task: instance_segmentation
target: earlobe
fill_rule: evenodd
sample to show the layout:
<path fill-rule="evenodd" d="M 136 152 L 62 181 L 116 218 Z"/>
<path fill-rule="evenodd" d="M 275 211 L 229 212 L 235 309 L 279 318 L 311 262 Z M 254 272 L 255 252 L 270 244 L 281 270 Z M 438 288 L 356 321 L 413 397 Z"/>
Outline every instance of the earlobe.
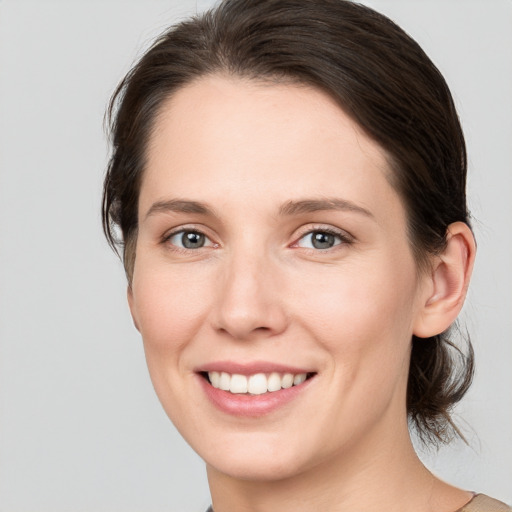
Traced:
<path fill-rule="evenodd" d="M 428 289 L 428 296 L 424 297 L 422 308 L 415 323 L 413 333 L 418 337 L 426 338 L 437 335 L 449 328 L 455 320 L 463 306 L 469 284 L 476 251 L 476 244 L 470 228 L 464 222 L 457 222 L 450 225 L 447 230 L 447 243 L 445 249 L 436 259 L 431 274 L 427 277 L 430 281 Z"/>
<path fill-rule="evenodd" d="M 127 298 L 133 322 L 136 329 L 140 332 L 140 331 L 137 319 L 137 315 L 136 315 L 133 292 L 131 285 L 129 284 L 127 288 Z"/>

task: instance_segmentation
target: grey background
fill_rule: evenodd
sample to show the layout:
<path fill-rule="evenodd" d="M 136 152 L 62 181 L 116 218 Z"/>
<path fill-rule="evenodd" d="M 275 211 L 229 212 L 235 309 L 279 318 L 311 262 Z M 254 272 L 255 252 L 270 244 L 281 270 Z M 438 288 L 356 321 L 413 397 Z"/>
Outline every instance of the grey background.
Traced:
<path fill-rule="evenodd" d="M 127 310 L 123 269 L 102 238 L 99 215 L 101 182 L 108 153 L 101 122 L 106 103 L 117 82 L 152 39 L 174 20 L 207 7 L 211 2 L 147 0 L 129 1 L 0 0 L 0 511 L 201 511 L 210 503 L 202 462 L 183 442 L 160 408 L 147 375 L 142 347 Z M 458 442 L 438 452 L 421 455 L 439 475 L 465 488 L 485 492 L 512 503 L 512 270 L 512 201 L 512 2 L 508 0 L 375 0 L 367 3 L 390 16 L 416 38 L 445 74 L 454 94 L 466 132 L 470 159 L 469 190 L 479 248 L 473 284 L 464 316 L 476 347 L 478 369 L 474 387 L 456 414 L 470 442 L 470 448 Z"/>

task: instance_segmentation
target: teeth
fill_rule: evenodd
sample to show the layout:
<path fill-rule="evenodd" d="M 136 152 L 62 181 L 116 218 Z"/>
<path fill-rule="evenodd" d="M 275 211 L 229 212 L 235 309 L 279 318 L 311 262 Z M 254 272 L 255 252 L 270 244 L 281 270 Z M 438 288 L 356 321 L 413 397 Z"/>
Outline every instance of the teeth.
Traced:
<path fill-rule="evenodd" d="M 298 385 L 305 381 L 306 379 L 306 374 L 298 374 L 294 376 L 293 381 L 293 385 Z"/>
<path fill-rule="evenodd" d="M 230 390 L 230 386 L 231 376 L 228 374 L 224 372 L 223 371 L 220 375 L 219 382 L 219 389 L 223 390 L 228 391 Z"/>
<path fill-rule="evenodd" d="M 229 391 L 232 393 L 242 394 L 243 393 L 247 393 L 248 381 L 246 376 L 237 374 L 232 374 L 231 379 Z"/>
<path fill-rule="evenodd" d="M 301 385 L 307 378 L 307 373 L 295 374 L 288 373 L 282 374 L 274 372 L 267 375 L 263 373 L 259 373 L 249 376 L 238 374 L 231 374 L 224 372 L 213 371 L 208 373 L 209 380 L 213 387 L 236 394 L 243 394 L 248 393 L 253 395 L 257 395 L 269 392 L 273 392 L 289 388 L 295 385 Z"/>
<path fill-rule="evenodd" d="M 281 378 L 280 374 L 276 373 L 271 373 L 268 379 L 267 386 L 268 391 L 270 392 L 277 391 L 281 389 Z"/>
<path fill-rule="evenodd" d="M 215 388 L 219 388 L 220 386 L 220 373 L 214 371 L 209 373 L 209 377 L 212 384 Z"/>
<path fill-rule="evenodd" d="M 291 374 L 288 373 L 283 376 L 281 386 L 286 389 L 291 387 L 293 386 L 294 376 Z"/>
<path fill-rule="evenodd" d="M 249 377 L 248 382 L 248 386 L 247 386 L 249 394 L 262 394 L 267 392 L 267 379 L 265 374 L 261 373 L 260 374 L 256 374 Z"/>

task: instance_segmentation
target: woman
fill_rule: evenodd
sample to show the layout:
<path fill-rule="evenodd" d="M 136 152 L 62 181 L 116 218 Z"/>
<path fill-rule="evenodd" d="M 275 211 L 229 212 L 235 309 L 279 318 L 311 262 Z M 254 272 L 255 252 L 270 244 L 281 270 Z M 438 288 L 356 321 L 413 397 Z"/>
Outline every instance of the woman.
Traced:
<path fill-rule="evenodd" d="M 464 303 L 475 254 L 465 197 L 466 161 L 464 139 L 445 80 L 417 44 L 391 21 L 368 8 L 342 0 L 226 0 L 215 11 L 173 27 L 158 40 L 121 83 L 111 102 L 113 152 L 105 182 L 104 225 L 110 244 L 122 243 L 132 318 L 142 336 L 151 377 L 162 406 L 183 436 L 206 462 L 214 511 L 257 510 L 390 510 L 438 511 L 510 509 L 495 500 L 453 487 L 430 474 L 413 450 L 408 426 L 415 428 L 426 442 L 447 440 L 456 430 L 448 414 L 470 386 L 473 364 L 471 346 L 464 356 L 450 342 L 449 330 Z M 120 242 L 113 236 L 116 225 L 123 235 Z"/>

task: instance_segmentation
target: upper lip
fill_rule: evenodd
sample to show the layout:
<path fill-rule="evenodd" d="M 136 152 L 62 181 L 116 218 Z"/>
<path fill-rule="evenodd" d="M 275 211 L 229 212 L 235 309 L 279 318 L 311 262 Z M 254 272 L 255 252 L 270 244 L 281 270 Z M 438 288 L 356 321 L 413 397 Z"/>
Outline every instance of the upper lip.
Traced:
<path fill-rule="evenodd" d="M 315 372 L 310 369 L 276 363 L 265 361 L 241 362 L 226 361 L 217 361 L 198 366 L 195 370 L 197 372 L 210 372 L 215 371 L 220 372 L 224 372 L 232 374 L 252 375 L 259 373 L 288 373 L 292 374 L 313 373 Z"/>

